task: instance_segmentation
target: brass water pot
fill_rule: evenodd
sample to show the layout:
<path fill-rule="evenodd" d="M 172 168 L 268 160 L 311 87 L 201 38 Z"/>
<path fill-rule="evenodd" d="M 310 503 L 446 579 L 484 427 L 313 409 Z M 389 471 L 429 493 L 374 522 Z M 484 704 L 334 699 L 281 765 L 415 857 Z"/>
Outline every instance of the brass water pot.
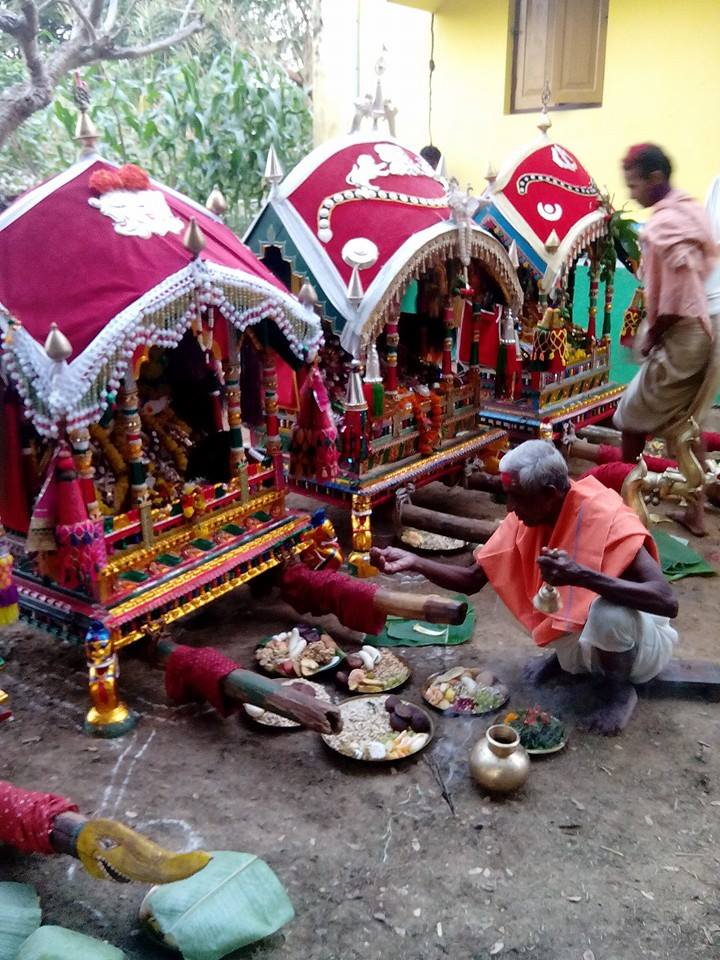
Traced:
<path fill-rule="evenodd" d="M 500 793 L 509 793 L 521 787 L 528 778 L 530 767 L 530 759 L 525 749 L 520 743 L 520 737 L 516 730 L 506 724 L 497 724 L 490 727 L 483 738 L 474 745 L 470 757 L 470 772 L 477 783 L 488 791 Z"/>

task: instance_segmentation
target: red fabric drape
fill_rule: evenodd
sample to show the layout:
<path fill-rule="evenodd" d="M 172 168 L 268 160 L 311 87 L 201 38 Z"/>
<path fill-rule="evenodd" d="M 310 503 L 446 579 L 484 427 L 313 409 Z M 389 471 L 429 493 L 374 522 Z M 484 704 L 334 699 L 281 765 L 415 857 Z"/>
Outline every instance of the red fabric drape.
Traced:
<path fill-rule="evenodd" d="M 209 702 L 221 716 L 226 717 L 232 714 L 238 707 L 237 703 L 227 700 L 222 690 L 221 683 L 230 673 L 239 668 L 238 664 L 212 648 L 196 648 L 180 645 L 171 654 L 165 666 L 165 686 L 168 697 L 176 702 L 185 703 L 200 699 Z"/>
<path fill-rule="evenodd" d="M 281 586 L 283 598 L 301 614 L 310 613 L 315 616 L 333 613 L 341 623 L 351 629 L 376 635 L 385 627 L 385 614 L 376 610 L 373 601 L 379 586 L 364 580 L 359 580 L 334 571 L 313 571 L 301 564 L 286 567 L 283 572 Z"/>
<path fill-rule="evenodd" d="M 78 811 L 77 805 L 65 798 L 54 794 L 29 791 L 15 786 L 5 781 L 0 781 L 0 845 L 5 844 L 27 853 L 39 853 L 49 855 L 55 853 L 50 841 L 50 837 L 55 817 L 61 813 Z"/>
<path fill-rule="evenodd" d="M 0 429 L 0 442 L 2 446 L 0 453 L 0 517 L 7 528 L 20 533 L 27 533 L 30 520 L 28 501 L 23 474 L 22 451 L 22 443 L 20 431 L 21 415 L 21 408 L 19 400 L 13 392 L 3 389 L 0 393 L 0 403 L 2 407 Z"/>

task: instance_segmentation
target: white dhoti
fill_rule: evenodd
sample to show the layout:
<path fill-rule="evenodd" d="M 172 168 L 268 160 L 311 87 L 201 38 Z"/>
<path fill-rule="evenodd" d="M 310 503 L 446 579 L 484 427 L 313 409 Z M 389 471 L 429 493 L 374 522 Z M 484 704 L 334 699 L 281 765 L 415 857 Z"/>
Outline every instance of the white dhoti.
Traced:
<path fill-rule="evenodd" d="M 638 684 L 648 682 L 664 669 L 672 657 L 674 645 L 678 638 L 677 632 L 670 624 L 669 618 L 655 615 L 614 604 L 602 598 L 597 598 L 591 605 L 587 621 L 581 633 L 564 636 L 548 645 L 547 649 L 555 652 L 563 671 L 574 674 L 590 673 L 593 669 L 593 648 L 604 652 L 623 653 L 636 653 L 629 681 Z"/>

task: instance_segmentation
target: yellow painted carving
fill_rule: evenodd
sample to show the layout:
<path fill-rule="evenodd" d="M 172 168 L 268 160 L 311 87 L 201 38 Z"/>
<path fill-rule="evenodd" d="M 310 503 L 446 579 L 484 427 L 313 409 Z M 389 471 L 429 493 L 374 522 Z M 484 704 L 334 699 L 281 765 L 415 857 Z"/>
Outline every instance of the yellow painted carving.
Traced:
<path fill-rule="evenodd" d="M 163 884 L 187 878 L 202 869 L 211 859 L 209 854 L 201 850 L 180 854 L 169 851 L 123 824 L 107 819 L 96 819 L 88 822 L 81 830 L 77 840 L 77 853 L 87 872 L 95 878 L 125 882 L 136 881 L 148 884 Z"/>

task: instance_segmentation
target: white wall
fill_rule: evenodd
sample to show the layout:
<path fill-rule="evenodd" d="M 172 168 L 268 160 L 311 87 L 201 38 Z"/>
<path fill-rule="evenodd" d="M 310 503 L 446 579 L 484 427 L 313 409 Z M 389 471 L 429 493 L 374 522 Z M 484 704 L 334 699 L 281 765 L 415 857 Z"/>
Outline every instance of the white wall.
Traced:
<path fill-rule="evenodd" d="M 348 132 L 352 121 L 354 99 L 375 90 L 375 65 L 386 45 L 386 71 L 382 79 L 384 97 L 390 98 L 398 109 L 396 121 L 398 139 L 417 150 L 429 142 L 428 121 L 428 67 L 430 56 L 430 16 L 426 13 L 401 7 L 383 0 L 321 0 L 322 27 L 314 76 L 314 135 L 316 144 Z"/>

